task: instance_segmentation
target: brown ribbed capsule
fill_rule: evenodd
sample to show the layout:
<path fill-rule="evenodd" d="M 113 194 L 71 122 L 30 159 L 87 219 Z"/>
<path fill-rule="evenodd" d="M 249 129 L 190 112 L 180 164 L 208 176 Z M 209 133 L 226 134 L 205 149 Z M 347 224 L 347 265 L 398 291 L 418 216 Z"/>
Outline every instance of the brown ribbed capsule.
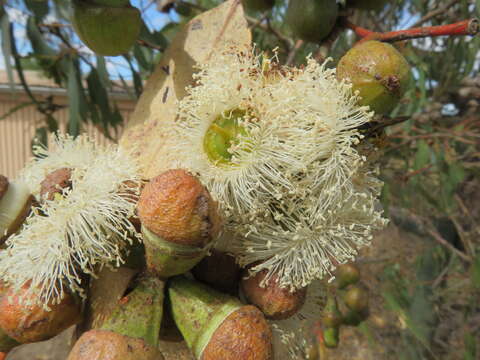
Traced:
<path fill-rule="evenodd" d="M 206 255 L 206 246 L 218 236 L 221 223 L 217 210 L 217 206 L 206 189 L 195 177 L 184 170 L 178 169 L 167 171 L 152 179 L 143 189 L 137 207 L 138 215 L 142 224 L 147 263 L 148 268 L 159 277 L 167 277 L 184 273 L 189 270 L 201 260 Z"/>
<path fill-rule="evenodd" d="M 304 304 L 306 296 L 307 288 L 303 288 L 292 292 L 290 289 L 281 287 L 276 276 L 272 276 L 263 288 L 261 284 L 267 276 L 267 270 L 263 270 L 250 277 L 246 271 L 241 281 L 241 288 L 248 301 L 260 308 L 267 318 L 278 320 L 288 318 L 295 314 Z"/>
<path fill-rule="evenodd" d="M 49 304 L 49 311 L 39 305 L 27 305 L 23 295 L 29 287 L 26 285 L 18 291 L 9 288 L 0 299 L 0 326 L 5 332 L 10 337 L 21 343 L 28 343 L 46 340 L 58 334 L 62 331 L 79 321 L 81 316 L 80 303 L 70 294 L 66 292 L 60 303 L 56 304 Z"/>
<path fill-rule="evenodd" d="M 55 198 L 55 194 L 62 194 L 64 189 L 72 188 L 72 183 L 71 179 L 72 173 L 72 169 L 68 168 L 61 168 L 56 170 L 55 170 L 47 175 L 40 185 L 40 197 L 42 201 L 48 200 L 52 200 Z"/>

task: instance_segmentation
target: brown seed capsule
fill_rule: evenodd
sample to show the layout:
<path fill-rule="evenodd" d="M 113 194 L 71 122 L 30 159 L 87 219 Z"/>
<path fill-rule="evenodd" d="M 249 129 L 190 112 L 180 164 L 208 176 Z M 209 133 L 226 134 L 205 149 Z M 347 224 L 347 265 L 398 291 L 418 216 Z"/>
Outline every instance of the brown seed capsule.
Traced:
<path fill-rule="evenodd" d="M 292 292 L 286 288 L 281 288 L 275 276 L 269 279 L 268 283 L 263 287 L 260 285 L 267 275 L 267 270 L 262 270 L 253 276 L 246 277 L 249 273 L 244 273 L 245 277 L 241 281 L 241 288 L 248 301 L 260 308 L 267 318 L 278 320 L 288 318 L 295 314 L 304 304 L 307 292 L 307 288 L 303 288 Z"/>
<path fill-rule="evenodd" d="M 58 334 L 62 331 L 79 321 L 81 314 L 80 305 L 71 294 L 65 294 L 63 298 L 59 304 L 49 304 L 50 311 L 38 305 L 26 305 L 23 296 L 29 286 L 25 286 L 16 293 L 12 288 L 7 290 L 0 300 L 0 326 L 5 332 L 10 337 L 21 343 L 28 343 L 46 340 Z"/>
<path fill-rule="evenodd" d="M 62 194 L 64 189 L 68 189 L 71 188 L 72 184 L 71 178 L 72 174 L 72 169 L 66 168 L 60 168 L 48 174 L 45 178 L 41 183 L 40 193 L 40 197 L 42 201 L 48 200 L 52 200 L 55 198 L 55 194 Z"/>
<path fill-rule="evenodd" d="M 240 280 L 241 270 L 235 260 L 235 258 L 227 254 L 217 250 L 212 250 L 211 254 L 205 258 L 192 269 L 192 273 L 195 278 L 196 279 L 207 284 L 220 291 L 234 295 L 238 292 L 238 285 Z"/>
<path fill-rule="evenodd" d="M 162 354 L 154 347 L 147 345 L 142 339 L 138 339 L 122 335 L 111 331 L 99 330 L 90 330 L 82 335 L 74 346 L 67 359 L 68 360 L 163 360 Z"/>
<path fill-rule="evenodd" d="M 137 209 L 142 226 L 148 268 L 162 278 L 183 273 L 189 270 L 205 256 L 205 248 L 219 233 L 221 221 L 217 212 L 217 204 L 213 201 L 208 192 L 196 178 L 184 170 L 178 169 L 167 171 L 156 177 L 146 184 L 140 196 Z"/>

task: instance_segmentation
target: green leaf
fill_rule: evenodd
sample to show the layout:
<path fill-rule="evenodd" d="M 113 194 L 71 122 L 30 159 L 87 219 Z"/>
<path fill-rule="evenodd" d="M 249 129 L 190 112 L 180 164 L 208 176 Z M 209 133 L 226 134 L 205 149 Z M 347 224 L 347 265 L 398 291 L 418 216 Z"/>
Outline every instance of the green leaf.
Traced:
<path fill-rule="evenodd" d="M 39 30 L 34 17 L 30 16 L 27 20 L 26 28 L 26 32 L 28 37 L 31 42 L 32 48 L 35 54 L 40 56 L 44 58 L 46 57 L 52 60 L 58 56 L 57 51 L 48 45 L 43 36 Z"/>
<path fill-rule="evenodd" d="M 417 151 L 415 157 L 414 164 L 413 166 L 414 170 L 418 170 L 423 168 L 430 163 L 430 149 L 426 142 L 424 140 L 420 140 L 417 147 Z"/>
<path fill-rule="evenodd" d="M 67 88 L 69 103 L 69 118 L 67 126 L 67 132 L 73 136 L 79 136 L 81 129 L 81 111 L 80 98 L 82 94 L 77 75 L 77 70 L 73 60 L 71 60 L 69 64 L 68 79 L 67 84 Z"/>
<path fill-rule="evenodd" d="M 4 10 L 2 16 L 0 22 L 2 38 L 2 51 L 3 55 L 9 83 L 10 90 L 13 91 L 14 87 L 14 80 L 12 60 L 12 54 L 11 49 L 12 51 L 10 28 L 10 22 L 7 14 Z M 4 9 L 2 5 L 2 11 Z"/>
<path fill-rule="evenodd" d="M 111 88 L 111 83 L 109 77 L 109 76 L 106 65 L 105 58 L 102 56 L 97 55 L 96 58 L 96 69 L 101 82 L 102 82 L 104 88 L 109 89 Z"/>
<path fill-rule="evenodd" d="M 472 284 L 476 289 L 480 289 L 480 253 L 478 254 L 477 254 L 473 263 L 471 267 L 471 278 Z"/>
<path fill-rule="evenodd" d="M 47 1 L 29 0 L 25 0 L 25 4 L 28 10 L 29 10 L 33 13 L 36 20 L 38 22 L 42 21 L 44 18 L 49 12 L 49 2 Z"/>
<path fill-rule="evenodd" d="M 168 45 L 168 41 L 164 35 L 160 32 L 156 31 L 151 32 L 145 24 L 143 21 L 141 28 L 139 36 L 139 39 L 142 40 L 148 44 L 158 48 L 165 49 Z"/>

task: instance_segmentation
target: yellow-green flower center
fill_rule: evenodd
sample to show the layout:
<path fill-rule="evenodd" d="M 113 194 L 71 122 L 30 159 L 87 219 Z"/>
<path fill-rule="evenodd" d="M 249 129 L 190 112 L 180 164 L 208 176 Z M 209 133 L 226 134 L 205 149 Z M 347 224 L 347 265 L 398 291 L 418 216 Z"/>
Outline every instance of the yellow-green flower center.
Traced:
<path fill-rule="evenodd" d="M 246 111 L 238 109 L 234 109 L 223 113 L 214 120 L 206 132 L 204 139 L 204 149 L 209 159 L 216 164 L 230 164 L 233 154 L 228 150 L 234 145 L 238 144 L 241 136 L 247 135 L 246 129 L 242 126 L 241 121 L 246 115 Z"/>

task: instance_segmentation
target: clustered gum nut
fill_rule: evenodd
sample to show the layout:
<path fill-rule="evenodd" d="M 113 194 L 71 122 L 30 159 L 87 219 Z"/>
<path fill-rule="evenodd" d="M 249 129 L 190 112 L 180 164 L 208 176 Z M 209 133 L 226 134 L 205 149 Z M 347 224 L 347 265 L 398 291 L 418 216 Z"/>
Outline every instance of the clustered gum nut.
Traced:
<path fill-rule="evenodd" d="M 139 36 L 142 24 L 141 14 L 138 9 L 129 5 L 129 2 L 124 6 L 99 5 L 79 0 L 73 0 L 73 12 L 72 23 L 79 38 L 93 51 L 98 54 L 106 56 L 115 56 L 127 53 Z M 108 1 L 98 1 L 96 2 L 108 3 Z"/>
<path fill-rule="evenodd" d="M 369 302 L 367 290 L 363 287 L 358 285 L 353 285 L 348 288 L 343 297 L 344 302 L 349 309 L 356 312 L 361 312 L 368 308 L 368 302 Z"/>
<path fill-rule="evenodd" d="M 336 22 L 338 14 L 338 6 L 335 0 L 296 0 L 290 1 L 286 12 L 286 22 L 295 36 L 303 40 L 313 42 L 319 42 L 328 36 L 332 30 Z"/>
<path fill-rule="evenodd" d="M 163 360 L 163 356 L 157 348 L 160 328 L 163 312 L 164 282 L 153 277 L 146 276 L 138 280 L 135 288 L 118 302 L 106 320 L 101 323 L 100 328 L 88 331 L 81 336 L 71 351 L 67 360 Z"/>
<path fill-rule="evenodd" d="M 226 295 L 197 282 L 179 276 L 171 279 L 168 292 L 172 316 L 187 344 L 192 351 L 196 359 L 201 360 L 269 360 L 273 359 L 272 332 L 262 312 L 252 305 L 244 305 L 236 298 Z"/>
<path fill-rule="evenodd" d="M 58 194 L 62 195 L 64 189 L 68 189 L 72 187 L 72 183 L 71 179 L 72 175 L 72 169 L 68 168 L 61 168 L 56 170 L 55 170 L 47 175 L 40 185 L 40 197 L 41 201 L 50 200 L 54 200 L 57 193 Z"/>
<path fill-rule="evenodd" d="M 242 5 L 248 10 L 262 12 L 266 11 L 270 9 L 274 6 L 275 2 L 275 0 L 242 0 Z"/>
<path fill-rule="evenodd" d="M 33 205 L 35 204 L 35 197 L 29 193 L 29 191 L 25 185 L 18 183 L 10 183 L 6 177 L 0 174 L 0 245 L 4 243 L 9 236 L 17 232 L 29 214 Z"/>
<path fill-rule="evenodd" d="M 17 293 L 13 288 L 9 288 L 0 299 L 0 326 L 7 335 L 20 343 L 27 343 L 47 340 L 80 321 L 81 315 L 81 306 L 75 297 L 67 292 L 59 304 L 49 304 L 49 310 L 39 305 L 27 305 L 24 295 L 30 285 L 24 285 Z"/>
<path fill-rule="evenodd" d="M 355 46 L 348 51 L 339 61 L 336 72 L 338 80 L 344 80 L 352 83 L 352 89 L 359 92 L 360 99 L 358 105 L 367 106 L 377 114 L 385 114 L 391 111 L 398 103 L 403 96 L 410 80 L 410 66 L 404 57 L 396 48 L 389 44 L 378 41 L 366 41 Z"/>
<path fill-rule="evenodd" d="M 238 286 L 241 274 L 241 270 L 236 262 L 234 257 L 226 253 L 214 249 L 209 256 L 207 256 L 200 261 L 191 271 L 196 280 L 203 282 L 217 290 L 234 295 L 238 292 Z"/>
<path fill-rule="evenodd" d="M 176 169 L 167 171 L 152 179 L 147 183 L 142 191 L 137 207 L 138 215 L 142 224 L 147 263 L 147 267 L 158 276 L 165 277 L 181 274 L 189 270 L 199 262 L 206 255 L 206 248 L 219 234 L 221 222 L 218 212 L 217 206 L 206 189 L 199 180 L 185 170 Z"/>
<path fill-rule="evenodd" d="M 337 285 L 339 289 L 343 289 L 349 285 L 354 284 L 358 282 L 360 278 L 360 272 L 357 266 L 353 264 L 349 263 L 338 266 L 335 274 Z"/>
<path fill-rule="evenodd" d="M 263 288 L 261 284 L 267 275 L 267 270 L 263 270 L 250 277 L 247 269 L 241 281 L 241 288 L 249 303 L 253 304 L 259 308 L 265 315 L 269 319 L 279 320 L 288 318 L 295 314 L 303 305 L 305 301 L 307 291 L 306 287 L 292 292 L 290 289 L 280 287 L 277 277 L 274 276 L 270 278 Z"/>

